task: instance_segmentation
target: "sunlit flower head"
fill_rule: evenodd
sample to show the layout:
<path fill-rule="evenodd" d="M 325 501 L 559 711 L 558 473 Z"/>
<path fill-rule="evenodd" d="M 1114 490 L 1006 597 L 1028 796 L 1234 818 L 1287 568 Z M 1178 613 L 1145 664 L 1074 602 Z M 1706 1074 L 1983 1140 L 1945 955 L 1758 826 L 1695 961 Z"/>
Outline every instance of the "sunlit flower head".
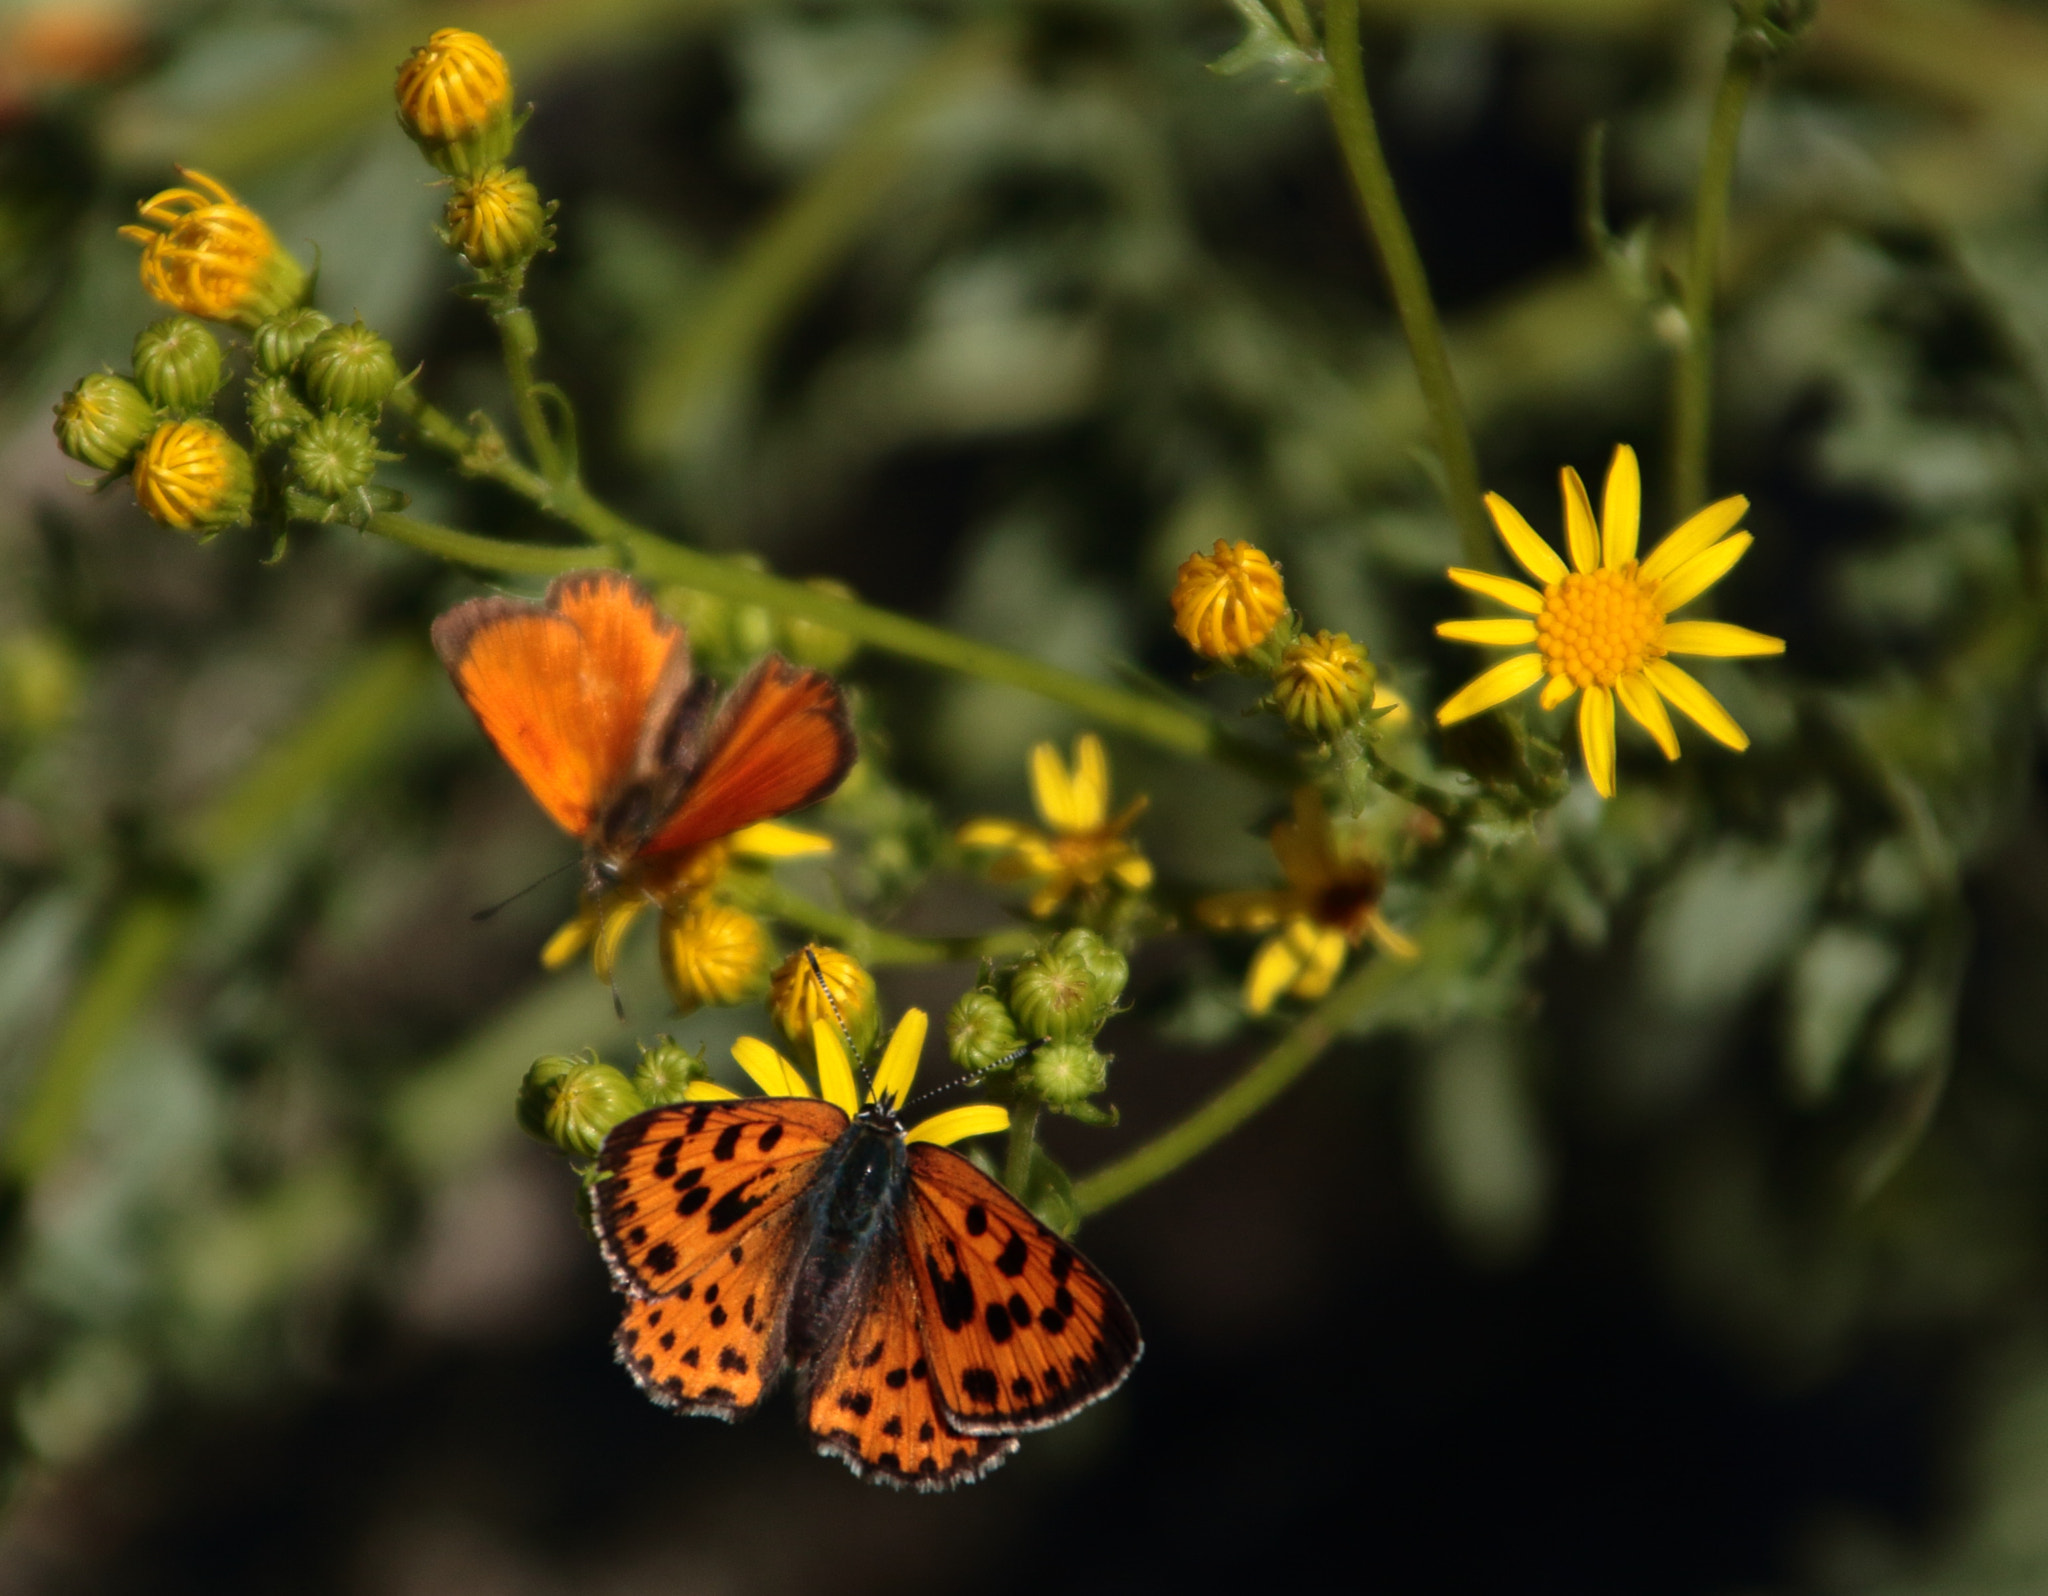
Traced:
<path fill-rule="evenodd" d="M 1633 449 L 1617 446 L 1607 477 L 1598 525 L 1582 480 L 1570 466 L 1561 471 L 1570 567 L 1502 497 L 1486 495 L 1500 537 L 1521 566 L 1543 586 L 1540 591 L 1516 580 L 1453 567 L 1451 580 L 1520 612 L 1525 618 L 1444 622 L 1437 635 L 1463 642 L 1533 648 L 1486 670 L 1438 708 L 1437 720 L 1446 725 L 1478 714 L 1543 681 L 1541 705 L 1551 709 L 1580 692 L 1579 732 L 1588 775 L 1603 798 L 1615 791 L 1615 698 L 1651 736 L 1670 761 L 1679 758 L 1679 746 L 1664 701 L 1678 708 L 1717 740 L 1740 752 L 1749 740 L 1713 695 L 1665 656 L 1756 657 L 1783 653 L 1783 640 L 1717 620 L 1670 621 L 1667 616 L 1722 580 L 1752 544 L 1751 535 L 1736 530 L 1749 505 L 1742 495 L 1724 499 L 1693 514 L 1639 562 L 1636 555 L 1640 510 L 1640 476 Z"/>
<path fill-rule="evenodd" d="M 194 186 L 163 190 L 138 206 L 138 215 L 150 226 L 131 225 L 120 228 L 121 235 L 144 245 L 139 269 L 144 288 L 163 303 L 193 316 L 252 327 L 301 302 L 307 287 L 307 275 L 296 259 L 278 245 L 268 226 L 223 185 L 204 173 L 180 167 L 178 172 Z"/>
<path fill-rule="evenodd" d="M 662 969 L 677 1010 L 685 1015 L 702 1006 L 729 1006 L 757 995 L 766 984 L 773 952 L 767 928 L 747 911 L 714 901 L 702 901 L 681 915 L 663 915 L 659 938 Z"/>
<path fill-rule="evenodd" d="M 734 1042 L 731 1055 L 759 1090 L 766 1096 L 821 1097 L 852 1117 L 868 1106 L 895 1113 L 908 1101 L 928 1031 L 928 1015 L 914 1008 L 905 1013 L 888 1042 L 865 1093 L 860 1090 L 851 1061 L 835 1026 L 828 1019 L 814 1022 L 811 1035 L 819 1074 L 815 1092 L 803 1072 L 769 1044 L 749 1036 Z M 948 1145 L 972 1136 L 998 1133 L 1009 1128 L 1009 1110 L 995 1104 L 970 1104 L 949 1109 L 915 1124 L 907 1133 L 907 1141 Z M 705 1082 L 691 1088 L 692 1097 L 734 1097 L 738 1094 Z"/>
<path fill-rule="evenodd" d="M 816 1022 L 825 1021 L 836 1029 L 843 1024 L 859 1052 L 872 1043 L 879 1016 L 877 989 L 872 975 L 854 958 L 836 949 L 813 943 L 789 955 L 776 969 L 770 980 L 769 1009 L 779 1028 L 792 1043 L 808 1043 Z"/>
<path fill-rule="evenodd" d="M 1049 741 L 1033 747 L 1029 767 L 1035 806 L 1045 829 L 997 817 L 967 821 L 955 835 L 962 848 L 997 854 L 990 874 L 997 881 L 1029 881 L 1037 885 L 1027 909 L 1035 917 L 1050 916 L 1072 897 L 1096 902 L 1113 889 L 1136 893 L 1148 889 L 1153 881 L 1152 865 L 1126 834 L 1149 802 L 1141 794 L 1112 817 L 1110 772 L 1105 748 L 1098 736 L 1088 732 L 1077 739 L 1071 769 Z"/>
<path fill-rule="evenodd" d="M 1280 571 L 1263 551 L 1248 542 L 1217 540 L 1211 554 L 1194 553 L 1180 566 L 1171 599 L 1175 629 L 1196 653 L 1213 660 L 1228 661 L 1246 654 L 1265 641 L 1288 609 Z"/>
<path fill-rule="evenodd" d="M 206 533 L 247 520 L 254 489 L 254 469 L 245 450 L 215 423 L 203 420 L 177 420 L 157 426 L 138 453 L 131 475 L 138 505 L 157 522 L 176 530 Z"/>
<path fill-rule="evenodd" d="M 444 210 L 444 226 L 448 242 L 480 271 L 501 271 L 532 256 L 547 241 L 547 211 L 524 169 L 495 166 L 457 185 Z"/>
<path fill-rule="evenodd" d="M 1288 882 L 1285 889 L 1223 893 L 1198 902 L 1195 916 L 1210 928 L 1229 931 L 1271 931 L 1252 958 L 1244 992 L 1247 1009 L 1256 1015 L 1268 1011 L 1282 994 L 1312 1002 L 1327 994 L 1352 949 L 1368 936 L 1386 952 L 1405 959 L 1416 956 L 1416 946 L 1387 923 L 1378 908 L 1386 886 L 1386 871 L 1354 838 L 1336 833 L 1318 790 L 1305 786 L 1295 793 L 1292 816 L 1274 825 L 1269 840 Z"/>
<path fill-rule="evenodd" d="M 1283 650 L 1280 670 L 1274 679 L 1273 700 L 1290 727 L 1305 735 L 1326 740 L 1356 722 L 1373 700 L 1377 674 L 1364 649 L 1345 634 L 1320 631 L 1299 637 Z"/>
<path fill-rule="evenodd" d="M 449 143 L 476 132 L 509 114 L 512 98 L 512 77 L 504 57 L 490 42 L 472 31 L 442 27 L 411 53 L 398 69 L 396 96 L 401 119 L 416 139 Z"/>

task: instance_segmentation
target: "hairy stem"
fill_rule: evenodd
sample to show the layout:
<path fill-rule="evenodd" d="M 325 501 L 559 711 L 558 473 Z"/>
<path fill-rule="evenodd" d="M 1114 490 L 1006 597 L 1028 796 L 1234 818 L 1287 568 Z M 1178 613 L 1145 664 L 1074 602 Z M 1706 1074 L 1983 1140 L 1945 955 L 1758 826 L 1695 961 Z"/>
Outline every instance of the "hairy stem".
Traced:
<path fill-rule="evenodd" d="M 505 368 L 523 434 L 539 472 L 550 483 L 562 480 L 565 462 L 537 395 L 532 361 L 539 350 L 538 328 L 531 311 L 514 299 L 491 313 L 502 344 Z"/>
<path fill-rule="evenodd" d="M 1468 565 L 1491 570 L 1496 564 L 1473 442 L 1426 275 L 1386 163 L 1366 87 L 1359 33 L 1358 0 L 1328 0 L 1325 10 L 1325 42 L 1330 78 L 1324 93 L 1330 118 L 1391 292 L 1431 420 L 1449 504 L 1459 528 L 1463 558 Z"/>

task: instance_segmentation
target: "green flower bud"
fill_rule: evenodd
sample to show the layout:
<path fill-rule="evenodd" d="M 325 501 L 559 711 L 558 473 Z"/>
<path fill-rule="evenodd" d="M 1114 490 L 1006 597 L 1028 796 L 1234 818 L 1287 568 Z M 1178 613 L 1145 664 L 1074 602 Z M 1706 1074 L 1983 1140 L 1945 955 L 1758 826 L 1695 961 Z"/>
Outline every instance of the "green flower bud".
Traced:
<path fill-rule="evenodd" d="M 641 1102 L 650 1109 L 684 1101 L 690 1085 L 708 1077 L 709 1072 L 702 1051 L 693 1052 L 663 1035 L 653 1046 L 645 1048 L 631 1081 Z"/>
<path fill-rule="evenodd" d="M 1358 721 L 1372 702 L 1377 674 L 1364 648 L 1342 633 L 1320 632 L 1302 635 L 1283 648 L 1280 667 L 1274 678 L 1272 701 L 1292 730 L 1325 742 Z"/>
<path fill-rule="evenodd" d="M 1029 1040 L 1049 1039 L 1055 1042 L 1084 1041 L 1091 1037 L 1104 1007 L 1096 999 L 1097 978 L 1086 959 L 1073 952 L 1046 947 L 1020 965 L 1012 974 L 1007 1003 L 1024 1037 Z"/>
<path fill-rule="evenodd" d="M 990 1069 L 1015 1055 L 1024 1044 L 1007 1007 L 995 993 L 981 987 L 964 992 L 950 1009 L 945 1026 L 950 1057 L 960 1068 L 976 1073 Z"/>
<path fill-rule="evenodd" d="M 312 307 L 300 307 L 285 312 L 260 324 L 252 335 L 255 361 L 259 371 L 271 376 L 284 376 L 293 372 L 312 343 L 333 325 L 331 319 Z"/>
<path fill-rule="evenodd" d="M 785 653 L 797 662 L 828 671 L 836 671 L 848 663 L 857 651 L 859 642 L 851 636 L 813 621 L 792 617 L 782 624 L 782 646 Z M 850 600 L 856 596 L 845 584 L 826 578 L 811 578 L 804 584 L 815 591 Z"/>
<path fill-rule="evenodd" d="M 1114 1007 L 1121 997 L 1129 975 L 1128 958 L 1092 930 L 1076 928 L 1061 935 L 1051 946 L 1059 954 L 1080 960 L 1090 974 L 1092 995 L 1099 1011 L 1105 1014 Z"/>
<path fill-rule="evenodd" d="M 137 379 L 144 393 L 158 406 L 179 413 L 198 411 L 208 404 L 223 382 L 221 346 L 201 320 L 188 315 L 175 315 L 149 325 L 136 336 L 132 357 Z"/>
<path fill-rule="evenodd" d="M 300 429 L 292 441 L 290 456 L 294 474 L 307 491 L 323 498 L 338 499 L 369 482 L 377 466 L 377 452 L 370 420 L 359 414 L 343 411 L 318 416 Z"/>
<path fill-rule="evenodd" d="M 1027 1067 L 1027 1078 L 1031 1090 L 1051 1107 L 1062 1109 L 1082 1103 L 1106 1087 L 1108 1058 L 1085 1041 L 1054 1043 L 1036 1050 Z"/>
<path fill-rule="evenodd" d="M 618 1070 L 587 1053 L 581 1057 L 550 1056 L 539 1059 L 524 1076 L 517 1102 L 517 1118 L 523 1129 L 575 1156 L 595 1156 L 612 1127 L 645 1107 L 631 1082 Z"/>
<path fill-rule="evenodd" d="M 103 471 L 119 471 L 154 429 L 157 420 L 150 402 L 138 387 L 127 379 L 108 373 L 94 373 L 83 378 L 55 408 L 54 430 L 63 451 L 73 459 Z"/>
<path fill-rule="evenodd" d="M 325 410 L 377 411 L 400 378 L 391 344 L 358 320 L 352 324 L 332 326 L 315 338 L 303 356 L 303 375 L 309 396 Z"/>
<path fill-rule="evenodd" d="M 255 378 L 247 386 L 247 416 L 252 435 L 259 447 L 266 447 L 286 441 L 312 418 L 312 412 L 297 396 L 288 380 L 281 376 Z"/>

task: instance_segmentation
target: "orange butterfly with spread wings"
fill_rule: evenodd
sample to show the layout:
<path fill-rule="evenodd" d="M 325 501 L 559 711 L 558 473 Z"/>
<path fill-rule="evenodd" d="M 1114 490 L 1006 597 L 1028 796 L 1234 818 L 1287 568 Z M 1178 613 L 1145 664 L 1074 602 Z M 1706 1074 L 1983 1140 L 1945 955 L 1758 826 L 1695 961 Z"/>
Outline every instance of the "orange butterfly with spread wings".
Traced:
<path fill-rule="evenodd" d="M 539 604 L 498 597 L 471 599 L 437 618 L 432 628 L 433 645 L 482 728 L 550 817 L 583 843 L 587 893 L 657 881 L 664 867 L 701 845 L 815 802 L 835 790 L 856 760 L 856 745 L 844 699 L 831 678 L 771 654 L 753 668 L 714 711 L 716 683 L 693 674 L 686 635 L 633 579 L 605 569 L 558 577 Z"/>
<path fill-rule="evenodd" d="M 841 1458 L 861 1477 L 932 1492 L 982 1477 L 1018 1448 L 1017 1435 L 1057 1423 L 1120 1386 L 1143 1349 L 1135 1318 L 1113 1286 L 1069 1244 L 948 1144 L 1007 1127 L 1008 1111 L 987 1103 L 951 1109 L 906 1130 L 900 1115 L 927 1031 L 926 1015 L 912 1009 L 897 1027 L 863 1103 L 840 1040 L 822 1021 L 814 1027 L 821 1097 L 783 1057 L 755 1038 L 741 1038 L 733 1055 L 769 1096 L 743 1099 L 701 1082 L 684 1103 L 645 1112 L 614 1127 L 599 1154 L 593 1219 L 616 1285 L 630 1300 L 617 1336 L 618 1356 L 653 1400 L 679 1411 L 734 1420 L 752 1411 L 786 1371 L 795 1371 L 800 1412 L 821 1453 Z"/>

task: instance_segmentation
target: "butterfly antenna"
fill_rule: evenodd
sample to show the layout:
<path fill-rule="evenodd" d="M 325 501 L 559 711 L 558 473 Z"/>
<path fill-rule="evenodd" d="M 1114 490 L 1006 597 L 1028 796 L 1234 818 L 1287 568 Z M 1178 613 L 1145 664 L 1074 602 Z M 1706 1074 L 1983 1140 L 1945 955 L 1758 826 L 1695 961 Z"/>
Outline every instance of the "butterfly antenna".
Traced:
<path fill-rule="evenodd" d="M 898 1113 L 907 1113 L 910 1108 L 929 1099 L 974 1083 L 978 1078 L 978 1074 L 964 1074 L 957 1078 L 929 1088 L 899 1107 Z M 1044 1041 L 1032 1041 L 988 1065 L 986 1073 L 1003 1068 L 1026 1059 L 1042 1045 Z"/>
<path fill-rule="evenodd" d="M 832 1015 L 845 1043 L 847 1052 L 860 1076 L 864 1095 L 872 1086 L 850 1030 L 824 977 L 813 947 L 807 943 L 803 951 L 812 976 Z"/>
<path fill-rule="evenodd" d="M 563 865 L 551 870 L 503 900 L 487 907 L 472 912 L 470 917 L 473 922 L 485 922 L 502 910 L 566 871 L 575 867 L 580 861 L 572 859 Z"/>

